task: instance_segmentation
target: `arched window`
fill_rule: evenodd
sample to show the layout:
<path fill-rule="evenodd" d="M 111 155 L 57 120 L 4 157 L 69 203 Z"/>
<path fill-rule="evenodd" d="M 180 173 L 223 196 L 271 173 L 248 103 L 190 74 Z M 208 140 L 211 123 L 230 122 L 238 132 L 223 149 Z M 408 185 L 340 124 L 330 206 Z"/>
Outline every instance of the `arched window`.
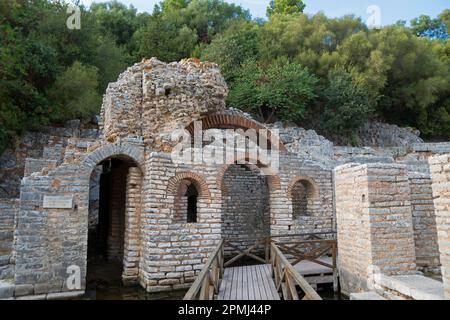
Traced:
<path fill-rule="evenodd" d="M 196 223 L 197 221 L 197 208 L 198 192 L 195 186 L 191 183 L 188 187 L 186 192 L 185 197 L 187 197 L 187 223 Z"/>
<path fill-rule="evenodd" d="M 293 214 L 293 218 L 295 219 L 301 216 L 307 216 L 308 214 L 308 199 L 307 186 L 305 186 L 305 183 L 299 181 L 294 187 L 292 191 L 292 198 Z"/>
<path fill-rule="evenodd" d="M 312 179 L 306 178 L 302 178 L 298 177 L 292 181 L 288 189 L 288 194 L 291 199 L 292 203 L 292 208 L 293 220 L 296 220 L 301 217 L 305 216 L 309 216 L 313 214 L 314 201 L 315 201 L 318 195 L 318 189 L 316 185 Z"/>
<path fill-rule="evenodd" d="M 197 223 L 198 203 L 199 193 L 197 188 L 194 182 L 188 179 L 184 179 L 179 182 L 179 188 L 177 194 L 175 209 L 175 214 L 174 218 L 175 222 L 180 223 Z"/>
<path fill-rule="evenodd" d="M 180 172 L 168 181 L 167 193 L 174 201 L 173 205 L 172 218 L 173 223 L 185 224 L 188 223 L 196 223 L 201 222 L 201 213 L 209 204 L 211 200 L 211 195 L 206 181 L 202 175 L 192 172 Z"/>

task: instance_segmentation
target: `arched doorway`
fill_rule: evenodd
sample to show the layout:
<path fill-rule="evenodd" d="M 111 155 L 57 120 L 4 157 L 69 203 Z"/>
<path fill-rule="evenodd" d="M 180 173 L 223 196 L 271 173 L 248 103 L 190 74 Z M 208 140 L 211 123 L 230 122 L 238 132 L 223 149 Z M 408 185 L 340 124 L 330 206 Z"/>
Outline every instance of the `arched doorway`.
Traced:
<path fill-rule="evenodd" d="M 270 203 L 269 178 L 262 174 L 261 170 L 256 165 L 250 164 L 233 164 L 228 166 L 222 177 L 222 212 L 221 216 L 222 228 L 222 238 L 227 241 L 232 241 L 232 245 L 244 250 L 255 244 L 255 241 L 270 236 Z M 232 248 L 225 253 L 231 255 L 237 253 Z"/>
<path fill-rule="evenodd" d="M 142 174 L 136 162 L 127 156 L 113 156 L 101 161 L 91 173 L 90 184 L 89 217 L 87 268 L 87 291 L 96 291 L 102 287 L 112 287 L 137 283 L 139 274 L 140 240 L 140 218 Z"/>

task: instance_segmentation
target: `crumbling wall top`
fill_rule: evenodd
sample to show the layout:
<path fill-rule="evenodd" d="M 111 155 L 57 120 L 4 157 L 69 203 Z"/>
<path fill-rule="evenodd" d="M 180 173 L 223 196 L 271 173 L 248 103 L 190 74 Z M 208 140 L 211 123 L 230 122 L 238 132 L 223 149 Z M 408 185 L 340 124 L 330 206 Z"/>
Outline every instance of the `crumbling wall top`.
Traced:
<path fill-rule="evenodd" d="M 186 59 L 179 62 L 165 63 L 154 58 L 143 60 L 143 61 L 127 69 L 119 78 L 117 82 L 110 84 L 105 95 L 102 110 L 103 127 L 105 139 L 113 143 L 118 137 L 139 135 L 144 137 L 146 143 L 159 150 L 171 149 L 168 136 L 174 129 L 185 127 L 193 121 L 210 114 L 225 110 L 225 99 L 228 93 L 228 89 L 217 64 L 201 61 L 197 59 Z"/>

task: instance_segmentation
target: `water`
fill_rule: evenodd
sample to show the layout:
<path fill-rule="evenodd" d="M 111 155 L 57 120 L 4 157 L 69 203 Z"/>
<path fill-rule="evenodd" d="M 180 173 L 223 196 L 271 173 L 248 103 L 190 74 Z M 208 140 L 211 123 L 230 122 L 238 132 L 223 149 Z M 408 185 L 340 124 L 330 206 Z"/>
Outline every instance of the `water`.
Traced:
<path fill-rule="evenodd" d="M 181 300 L 187 291 L 185 290 L 156 293 L 149 293 L 139 285 L 127 286 L 122 285 L 121 276 L 122 264 L 119 262 L 106 261 L 100 258 L 96 258 L 88 260 L 88 270 L 87 287 L 85 295 L 80 299 L 85 300 Z M 348 298 L 339 293 L 335 293 L 332 285 L 319 285 L 318 294 L 325 300 L 348 300 Z"/>
<path fill-rule="evenodd" d="M 183 298 L 187 290 L 158 293 L 149 293 L 138 285 L 128 286 L 122 285 L 121 276 L 122 264 L 119 262 L 106 261 L 100 258 L 93 258 L 88 261 L 88 268 L 87 287 L 85 295 L 80 299 L 85 300 L 179 300 Z"/>

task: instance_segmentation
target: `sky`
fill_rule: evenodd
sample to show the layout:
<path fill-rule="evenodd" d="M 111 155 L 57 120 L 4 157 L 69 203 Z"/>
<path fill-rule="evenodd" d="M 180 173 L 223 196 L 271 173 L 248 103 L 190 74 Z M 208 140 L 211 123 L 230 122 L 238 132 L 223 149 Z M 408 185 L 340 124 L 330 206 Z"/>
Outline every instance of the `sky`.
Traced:
<path fill-rule="evenodd" d="M 371 14 L 366 12 L 370 5 L 374 5 L 380 8 L 381 25 L 393 24 L 399 20 L 404 20 L 408 21 L 423 14 L 435 17 L 446 8 L 450 8 L 449 0 L 305 0 L 306 6 L 305 13 L 314 14 L 322 10 L 328 17 L 339 17 L 346 14 L 354 14 L 357 16 L 362 17 L 365 22 Z M 228 2 L 239 4 L 243 7 L 250 10 L 253 17 L 265 17 L 266 9 L 270 0 L 229 0 Z M 152 12 L 154 6 L 160 0 L 118 0 L 126 5 L 131 4 L 140 11 L 145 11 Z M 88 5 L 93 2 L 106 2 L 101 0 L 81 0 L 81 3 Z"/>

